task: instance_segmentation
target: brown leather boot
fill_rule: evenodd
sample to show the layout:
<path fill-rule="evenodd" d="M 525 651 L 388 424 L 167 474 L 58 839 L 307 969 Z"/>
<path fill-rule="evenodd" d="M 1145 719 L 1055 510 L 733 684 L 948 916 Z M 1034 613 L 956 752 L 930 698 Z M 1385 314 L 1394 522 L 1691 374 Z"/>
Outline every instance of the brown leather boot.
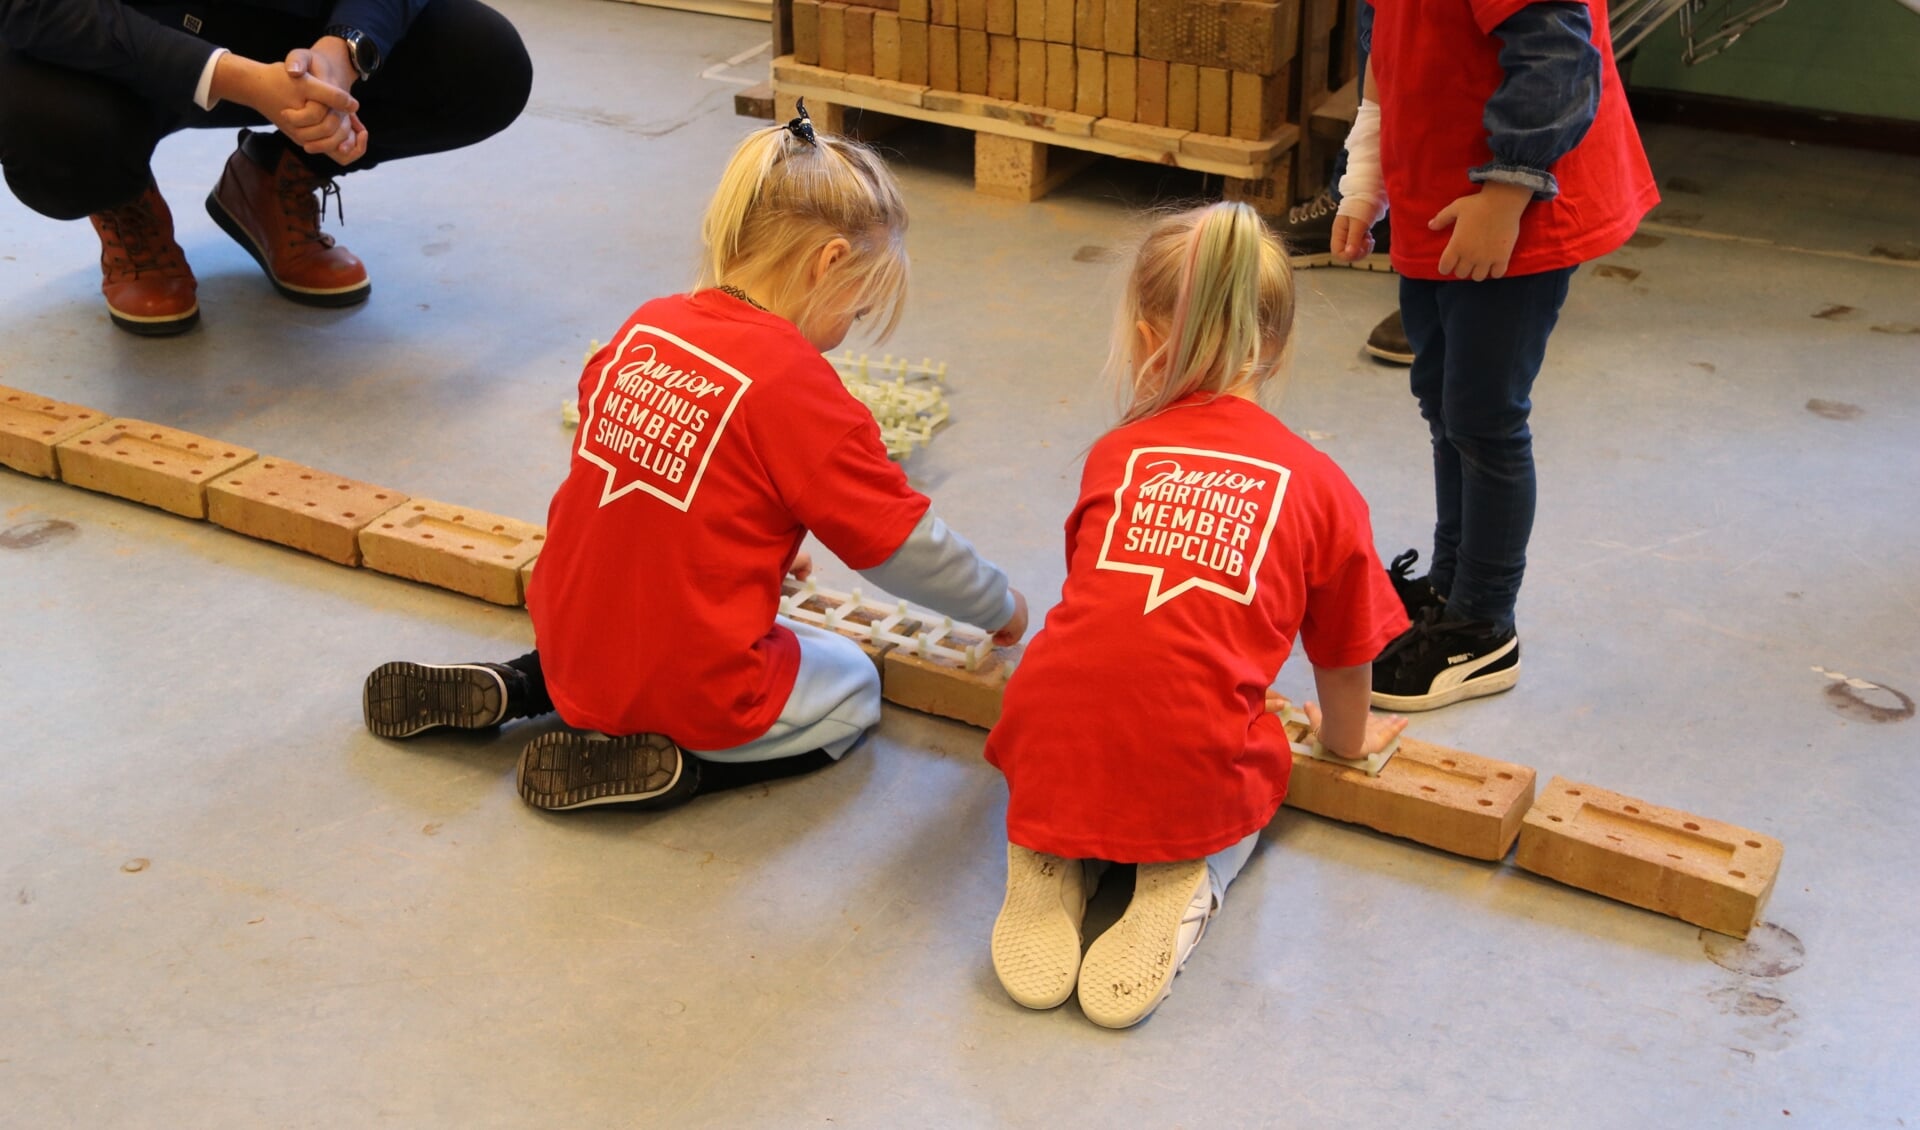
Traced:
<path fill-rule="evenodd" d="M 336 183 L 315 174 L 286 146 L 242 128 L 239 146 L 228 162 L 216 188 L 207 198 L 206 207 L 212 219 L 258 261 L 277 290 L 286 298 L 307 305 L 334 307 L 357 304 L 369 297 L 370 285 L 364 264 L 319 229 L 326 195 L 339 199 Z M 272 152 L 270 167 L 260 156 Z"/>
<path fill-rule="evenodd" d="M 142 195 L 129 204 L 89 216 L 101 242 L 102 288 L 113 324 L 127 331 L 146 336 L 165 336 L 185 332 L 198 322 L 197 285 L 181 248 L 175 242 L 170 209 L 151 180 Z"/>

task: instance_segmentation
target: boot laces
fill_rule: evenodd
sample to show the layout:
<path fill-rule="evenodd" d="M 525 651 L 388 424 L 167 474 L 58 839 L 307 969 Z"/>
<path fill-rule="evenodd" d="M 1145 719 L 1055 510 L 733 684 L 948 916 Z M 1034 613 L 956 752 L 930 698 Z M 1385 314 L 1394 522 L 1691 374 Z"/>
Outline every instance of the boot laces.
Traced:
<path fill-rule="evenodd" d="M 1295 225 L 1309 220 L 1318 219 L 1336 211 L 1339 205 L 1330 190 L 1324 189 L 1313 198 L 1294 207 L 1288 212 L 1288 222 Z"/>
<path fill-rule="evenodd" d="M 323 249 L 334 247 L 335 240 L 320 229 L 328 199 L 332 198 L 340 224 L 344 225 L 344 213 L 340 188 L 334 178 L 322 178 L 290 155 L 283 158 L 276 184 L 288 233 L 300 242 L 312 243 Z"/>
<path fill-rule="evenodd" d="M 109 237 L 102 254 L 120 253 L 133 277 L 137 278 L 143 273 L 166 273 L 184 266 L 184 258 L 164 226 L 154 206 L 154 191 L 150 188 L 131 203 L 99 214 L 102 230 Z"/>

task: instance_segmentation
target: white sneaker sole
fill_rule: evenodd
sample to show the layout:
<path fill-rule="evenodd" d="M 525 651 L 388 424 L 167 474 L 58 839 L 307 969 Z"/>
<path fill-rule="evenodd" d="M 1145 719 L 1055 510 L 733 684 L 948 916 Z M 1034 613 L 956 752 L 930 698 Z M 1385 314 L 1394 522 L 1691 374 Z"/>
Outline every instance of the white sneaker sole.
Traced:
<path fill-rule="evenodd" d="M 1488 696 L 1508 690 L 1517 684 L 1521 665 L 1517 659 L 1512 666 L 1496 673 L 1475 678 L 1471 677 L 1423 695 L 1397 696 L 1373 691 L 1370 704 L 1376 709 L 1400 712 L 1417 712 L 1435 709 L 1468 699 Z"/>
<path fill-rule="evenodd" d="M 1341 267 L 1371 272 L 1394 273 L 1389 254 L 1375 252 L 1356 262 L 1349 262 L 1338 259 L 1329 252 L 1316 254 L 1288 256 L 1289 265 L 1296 270 L 1317 269 L 1327 267 Z"/>
<path fill-rule="evenodd" d="M 1074 878 L 1062 875 L 1061 868 L 1080 868 L 1083 864 L 1008 844 L 1008 890 L 992 932 L 991 951 L 995 972 L 1008 995 L 1017 1003 L 1032 1009 L 1051 1009 L 1063 1003 L 1073 992 L 1081 964 L 1081 925 L 1062 902 L 1062 884 Z"/>
<path fill-rule="evenodd" d="M 1170 994 L 1171 985 L 1204 932 L 1205 924 L 1183 953 L 1180 944 L 1181 925 L 1190 904 L 1210 883 L 1205 859 L 1182 862 L 1139 865 L 1131 903 L 1121 919 L 1094 941 L 1081 965 L 1078 988 L 1081 1007 L 1089 1020 L 1106 1028 L 1126 1028 L 1142 1022 Z"/>

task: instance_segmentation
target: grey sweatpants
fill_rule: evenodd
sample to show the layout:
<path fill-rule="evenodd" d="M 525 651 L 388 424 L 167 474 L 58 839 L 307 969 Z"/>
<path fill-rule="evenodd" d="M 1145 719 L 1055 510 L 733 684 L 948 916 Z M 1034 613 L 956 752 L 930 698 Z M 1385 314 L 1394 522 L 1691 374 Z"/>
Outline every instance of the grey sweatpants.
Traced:
<path fill-rule="evenodd" d="M 851 640 L 821 628 L 782 617 L 777 622 L 795 633 L 802 653 L 794 687 L 782 712 L 764 735 L 740 745 L 717 751 L 688 750 L 702 759 L 721 762 L 757 762 L 795 756 L 819 749 L 838 760 L 881 718 L 881 683 L 873 661 Z"/>

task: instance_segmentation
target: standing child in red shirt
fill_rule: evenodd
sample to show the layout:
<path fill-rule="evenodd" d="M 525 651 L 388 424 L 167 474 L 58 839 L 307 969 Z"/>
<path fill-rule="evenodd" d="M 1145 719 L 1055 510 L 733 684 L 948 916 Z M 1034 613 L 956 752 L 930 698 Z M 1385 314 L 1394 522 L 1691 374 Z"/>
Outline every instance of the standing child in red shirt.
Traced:
<path fill-rule="evenodd" d="M 783 575 L 805 576 L 811 564 L 800 548 L 808 532 L 883 589 L 994 632 L 997 644 L 1016 643 L 1026 630 L 1025 602 L 997 569 L 942 523 L 887 456 L 873 416 L 849 395 L 821 353 L 840 344 L 855 320 L 872 316 L 882 340 L 896 326 L 907 291 L 906 213 L 894 177 L 868 147 L 815 131 L 802 116 L 750 135 L 734 153 L 704 220 L 705 259 L 696 291 L 647 302 L 588 363 L 579 385 L 580 423 L 569 473 L 550 506 L 547 538 L 527 596 L 538 650 L 506 664 L 384 664 L 365 680 L 366 725 L 382 737 L 405 737 L 439 727 L 477 729 L 556 710 L 570 728 L 537 737 L 523 752 L 518 789 L 529 805 L 556 810 L 611 803 L 677 804 L 700 792 L 800 772 L 842 757 L 880 717 L 880 685 L 873 663 L 850 639 L 776 616 Z"/>
<path fill-rule="evenodd" d="M 1371 252 L 1371 227 L 1392 204 L 1392 263 L 1400 275 L 1401 311 L 1414 358 L 1410 384 L 1431 433 L 1437 515 L 1428 575 L 1413 579 L 1414 550 L 1395 559 L 1395 583 L 1415 623 L 1375 663 L 1373 704 L 1388 710 L 1424 710 L 1509 689 L 1521 668 L 1514 614 L 1536 505 L 1536 478 L 1529 422 L 1532 388 L 1575 268 L 1622 246 L 1658 197 L 1612 57 L 1605 0 L 1376 0 L 1367 88 L 1377 100 L 1364 103 L 1348 141 L 1348 167 L 1332 241 L 1336 254 L 1351 261 Z"/>
<path fill-rule="evenodd" d="M 1076 989 L 1088 1019 L 1113 1028 L 1136 1024 L 1156 1008 L 1286 793 L 1292 754 L 1279 718 L 1268 711 L 1269 688 L 1300 634 L 1312 662 L 1320 703 L 1306 708 L 1327 749 L 1358 759 L 1385 748 L 1406 723 L 1368 714 L 1369 663 L 1407 623 L 1373 548 L 1366 504 L 1339 468 L 1256 404 L 1255 395 L 1280 374 L 1295 310 L 1291 275 L 1279 239 L 1243 204 L 1219 204 L 1164 219 L 1146 237 L 1132 268 L 1110 365 L 1122 382 L 1125 417 L 1088 453 L 1078 503 L 1066 523 L 1068 573 L 1061 599 L 1014 674 L 985 753 L 1008 781 L 1008 886 L 991 944 L 995 969 L 1010 996 L 1030 1008 L 1053 1008 Z M 1082 955 L 1079 928 L 1100 862 L 1139 863 L 1133 899 L 1124 916 Z"/>

